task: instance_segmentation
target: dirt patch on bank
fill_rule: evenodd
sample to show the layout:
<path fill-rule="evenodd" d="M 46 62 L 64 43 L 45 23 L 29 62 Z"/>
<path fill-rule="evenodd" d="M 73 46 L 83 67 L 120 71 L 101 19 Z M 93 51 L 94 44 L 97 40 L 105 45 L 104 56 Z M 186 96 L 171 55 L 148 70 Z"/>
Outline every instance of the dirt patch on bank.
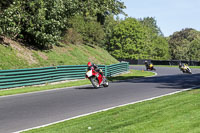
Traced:
<path fill-rule="evenodd" d="M 33 54 L 32 50 L 29 49 L 18 42 L 12 40 L 12 39 L 6 37 L 2 37 L 1 35 L 0 40 L 1 40 L 0 43 L 1 43 L 5 46 L 7 47 L 9 46 L 14 50 L 16 50 L 16 55 L 20 58 L 24 59 L 26 61 L 30 64 L 36 64 L 38 63 L 37 59 L 33 56 Z"/>

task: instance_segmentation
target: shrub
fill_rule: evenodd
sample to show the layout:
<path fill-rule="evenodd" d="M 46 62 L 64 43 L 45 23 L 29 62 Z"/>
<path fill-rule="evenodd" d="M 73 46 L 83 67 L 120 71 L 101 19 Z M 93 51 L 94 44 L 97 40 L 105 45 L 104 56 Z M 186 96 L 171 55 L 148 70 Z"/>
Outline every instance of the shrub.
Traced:
<path fill-rule="evenodd" d="M 104 43 L 105 34 L 103 28 L 100 23 L 96 22 L 97 21 L 93 18 L 84 18 L 83 16 L 77 15 L 79 16 L 75 16 L 71 19 L 69 23 L 71 28 L 72 28 L 78 33 L 80 33 L 83 39 L 83 41 L 85 44 L 94 45 L 103 45 Z"/>

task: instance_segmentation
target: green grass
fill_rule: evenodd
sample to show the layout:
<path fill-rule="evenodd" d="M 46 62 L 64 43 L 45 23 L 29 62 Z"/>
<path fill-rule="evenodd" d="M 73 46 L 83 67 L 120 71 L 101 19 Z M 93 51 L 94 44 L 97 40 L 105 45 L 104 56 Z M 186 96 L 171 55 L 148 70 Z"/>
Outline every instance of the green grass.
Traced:
<path fill-rule="evenodd" d="M 108 78 L 110 81 L 123 80 L 129 79 L 138 78 L 149 76 L 151 76 L 155 75 L 155 74 L 149 71 L 143 71 L 135 70 L 131 70 L 130 69 L 131 73 L 129 73 L 117 76 L 109 78 Z"/>
<path fill-rule="evenodd" d="M 59 47 L 57 46 L 53 47 L 53 49 L 44 51 L 29 49 L 18 44 L 13 45 L 18 48 L 13 48 L 10 46 L 5 46 L 0 44 L 0 70 L 3 69 L 3 70 L 12 69 L 32 68 L 39 67 L 55 66 L 60 65 L 86 65 L 88 61 L 91 61 L 96 64 L 109 65 L 118 63 L 118 61 L 114 58 L 105 50 L 99 47 L 95 46 L 93 48 L 86 45 L 71 45 L 61 44 L 63 45 Z"/>
<path fill-rule="evenodd" d="M 6 47 L 0 44 L 0 71 L 1 69 L 16 68 L 20 68 L 17 66 L 29 67 L 28 63 L 24 60 L 20 58 L 16 58 L 17 56 L 17 51 L 13 49 L 10 47 Z"/>
<path fill-rule="evenodd" d="M 200 66 L 188 66 L 191 68 L 200 68 Z"/>
<path fill-rule="evenodd" d="M 102 112 L 96 113 L 91 115 L 78 118 L 59 123 L 42 128 L 26 131 L 26 133 L 87 133 L 147 133 L 199 133 L 200 131 L 200 99 L 200 90 L 198 89 L 183 92 L 172 95 L 159 98 L 149 101 L 147 101 L 135 104 L 117 108 Z"/>
<path fill-rule="evenodd" d="M 90 81 L 88 80 L 80 80 L 76 81 L 72 81 L 63 83 L 55 84 L 48 84 L 41 86 L 32 86 L 20 88 L 8 89 L 4 90 L 0 90 L 0 96 L 12 95 L 16 94 L 20 94 L 24 93 L 40 91 L 44 90 L 48 90 L 52 89 L 68 87 L 77 86 L 83 85 L 90 84 Z M 124 74 L 119 75 L 108 79 L 111 81 L 122 80 L 127 79 L 138 78 L 140 77 L 151 76 L 155 74 L 150 72 L 145 72 L 137 70 L 130 70 L 130 73 Z"/>

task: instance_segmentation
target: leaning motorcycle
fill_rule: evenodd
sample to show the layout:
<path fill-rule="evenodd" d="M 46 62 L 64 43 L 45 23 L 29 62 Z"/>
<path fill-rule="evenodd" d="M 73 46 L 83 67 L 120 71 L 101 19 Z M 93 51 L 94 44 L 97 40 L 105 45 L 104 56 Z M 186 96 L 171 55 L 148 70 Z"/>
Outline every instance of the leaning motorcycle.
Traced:
<path fill-rule="evenodd" d="M 183 67 L 180 68 L 180 69 L 183 73 L 187 73 L 192 74 L 192 73 L 191 69 L 187 66 Z"/>
<path fill-rule="evenodd" d="M 146 69 L 147 71 L 149 70 L 153 71 L 152 70 L 156 71 L 155 67 L 154 66 L 151 62 L 149 65 L 146 65 Z"/>
<path fill-rule="evenodd" d="M 109 85 L 109 83 L 107 79 L 105 79 L 107 78 L 103 76 L 98 72 L 97 72 L 93 69 L 89 70 L 86 72 L 86 78 L 88 78 L 91 82 L 94 87 L 94 88 L 98 88 L 102 85 L 104 87 L 108 87 Z"/>

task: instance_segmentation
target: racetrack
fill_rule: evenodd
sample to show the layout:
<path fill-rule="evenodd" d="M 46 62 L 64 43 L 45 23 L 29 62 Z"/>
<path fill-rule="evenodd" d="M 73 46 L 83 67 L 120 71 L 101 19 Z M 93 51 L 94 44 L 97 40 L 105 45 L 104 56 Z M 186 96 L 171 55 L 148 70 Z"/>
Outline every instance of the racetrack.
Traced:
<path fill-rule="evenodd" d="M 132 79 L 110 83 L 110 86 L 107 88 L 93 89 L 91 85 L 84 86 L 80 87 L 73 87 L 47 91 L 41 92 L 18 95 L 12 96 L 0 97 L 0 132 L 4 133 L 8 133 L 17 131 L 38 126 L 54 122 L 84 114 L 120 105 L 138 101 L 178 91 L 196 86 L 200 86 L 200 69 L 192 69 L 193 75 L 186 74 L 182 74 L 177 68 L 171 67 L 158 67 L 157 70 L 158 75 L 154 77 L 143 78 L 139 79 Z M 143 70 L 145 68 L 141 66 L 130 66 L 131 69 Z"/>

